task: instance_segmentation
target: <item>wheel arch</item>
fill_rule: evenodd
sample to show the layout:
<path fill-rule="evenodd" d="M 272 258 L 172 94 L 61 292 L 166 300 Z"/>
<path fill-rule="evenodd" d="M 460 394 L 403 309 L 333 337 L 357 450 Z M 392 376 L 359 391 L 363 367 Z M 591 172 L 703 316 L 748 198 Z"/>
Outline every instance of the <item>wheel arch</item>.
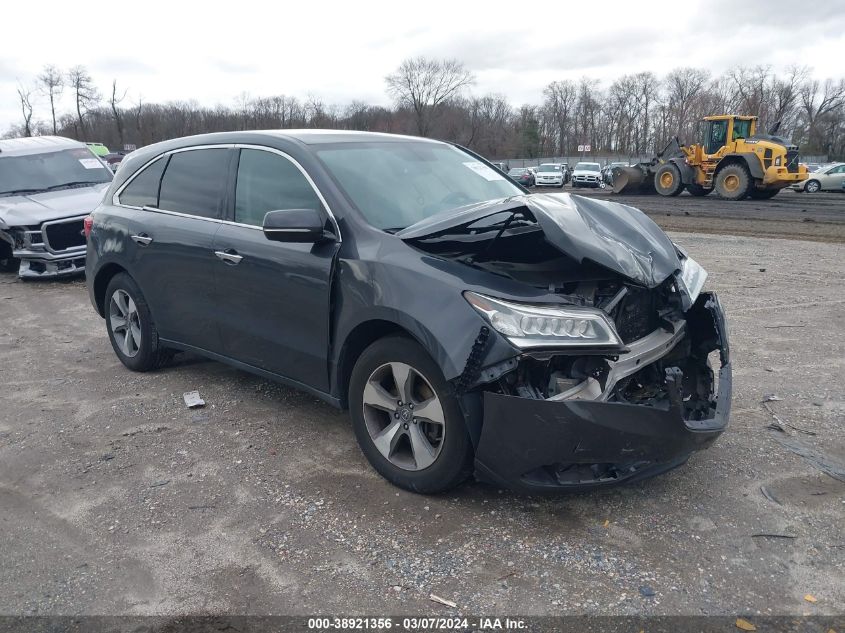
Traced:
<path fill-rule="evenodd" d="M 378 340 L 393 335 L 404 336 L 418 343 L 431 355 L 431 352 L 410 330 L 394 321 L 383 318 L 373 318 L 359 323 L 345 336 L 336 361 L 335 380 L 337 395 L 342 409 L 348 409 L 348 390 L 352 372 L 356 362 L 366 348 Z"/>
<path fill-rule="evenodd" d="M 692 184 L 696 184 L 696 169 L 692 166 L 686 163 L 685 159 L 677 157 L 667 161 L 671 163 L 680 171 L 681 181 L 683 185 Z"/>
<path fill-rule="evenodd" d="M 764 176 L 763 168 L 759 159 L 752 151 L 745 153 L 736 153 L 726 155 L 719 163 L 714 173 L 714 178 L 725 166 L 736 164 L 744 166 L 748 171 L 751 177 L 755 180 L 762 180 Z"/>
<path fill-rule="evenodd" d="M 99 315 L 104 318 L 104 303 L 106 290 L 112 278 L 118 274 L 127 272 L 125 268 L 118 264 L 111 262 L 102 266 L 98 271 L 94 279 L 93 285 L 93 289 L 95 301 L 95 306 Z"/>

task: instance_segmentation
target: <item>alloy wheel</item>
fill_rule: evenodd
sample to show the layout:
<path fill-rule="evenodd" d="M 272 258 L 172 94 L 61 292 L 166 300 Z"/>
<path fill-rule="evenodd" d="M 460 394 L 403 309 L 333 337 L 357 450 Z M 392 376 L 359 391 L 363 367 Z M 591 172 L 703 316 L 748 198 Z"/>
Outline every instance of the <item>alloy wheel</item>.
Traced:
<path fill-rule="evenodd" d="M 112 295 L 109 304 L 109 325 L 115 340 L 123 354 L 130 358 L 137 355 L 140 349 L 141 341 L 141 330 L 140 319 L 136 305 L 132 298 L 125 290 L 117 289 Z"/>
<path fill-rule="evenodd" d="M 363 396 L 363 414 L 367 430 L 377 450 L 392 464 L 405 470 L 418 471 L 429 467 L 435 462 L 441 451 L 445 434 L 445 419 L 442 403 L 428 380 L 418 371 L 406 363 L 390 362 L 380 366 L 372 372 L 365 386 Z"/>

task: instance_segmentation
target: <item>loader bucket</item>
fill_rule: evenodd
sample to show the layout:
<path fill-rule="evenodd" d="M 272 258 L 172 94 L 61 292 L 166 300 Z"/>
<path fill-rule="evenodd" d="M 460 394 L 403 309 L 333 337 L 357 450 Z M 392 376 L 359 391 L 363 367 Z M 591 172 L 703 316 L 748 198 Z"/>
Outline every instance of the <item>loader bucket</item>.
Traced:
<path fill-rule="evenodd" d="M 655 193 L 654 180 L 654 174 L 649 170 L 639 165 L 625 167 L 615 167 L 612 172 L 613 192 L 619 194 L 642 194 Z"/>

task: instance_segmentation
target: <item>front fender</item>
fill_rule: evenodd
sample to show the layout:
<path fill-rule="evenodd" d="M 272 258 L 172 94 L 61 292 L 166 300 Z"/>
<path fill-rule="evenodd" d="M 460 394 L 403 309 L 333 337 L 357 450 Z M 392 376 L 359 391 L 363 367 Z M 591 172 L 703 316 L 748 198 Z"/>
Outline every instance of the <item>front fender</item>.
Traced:
<path fill-rule="evenodd" d="M 341 352 L 346 340 L 357 327 L 370 321 L 384 321 L 394 324 L 413 336 L 438 365 L 447 380 L 455 380 L 463 374 L 475 341 L 486 322 L 463 298 L 462 293 L 465 288 L 458 284 L 449 283 L 447 276 L 435 276 L 436 270 L 423 265 L 406 267 L 388 265 L 381 261 L 350 260 L 340 259 L 338 266 L 338 280 L 333 309 L 337 319 L 333 329 L 333 385 L 337 386 Z M 483 364 L 488 365 L 514 356 L 518 352 L 504 338 L 488 328 L 489 332 Z"/>

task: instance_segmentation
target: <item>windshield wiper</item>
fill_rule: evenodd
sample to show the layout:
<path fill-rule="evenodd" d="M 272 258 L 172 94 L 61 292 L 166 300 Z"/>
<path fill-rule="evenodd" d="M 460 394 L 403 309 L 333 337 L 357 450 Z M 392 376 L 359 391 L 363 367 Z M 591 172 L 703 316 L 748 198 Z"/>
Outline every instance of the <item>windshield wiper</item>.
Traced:
<path fill-rule="evenodd" d="M 51 186 L 45 189 L 45 191 L 51 191 L 64 188 L 68 188 L 86 186 L 90 186 L 94 185 L 103 184 L 103 181 L 75 181 Z"/>
<path fill-rule="evenodd" d="M 33 189 L 20 189 L 0 192 L 0 196 L 5 196 L 22 195 L 36 193 L 41 193 L 47 191 L 48 189 L 41 188 L 39 189 L 31 188 Z"/>

